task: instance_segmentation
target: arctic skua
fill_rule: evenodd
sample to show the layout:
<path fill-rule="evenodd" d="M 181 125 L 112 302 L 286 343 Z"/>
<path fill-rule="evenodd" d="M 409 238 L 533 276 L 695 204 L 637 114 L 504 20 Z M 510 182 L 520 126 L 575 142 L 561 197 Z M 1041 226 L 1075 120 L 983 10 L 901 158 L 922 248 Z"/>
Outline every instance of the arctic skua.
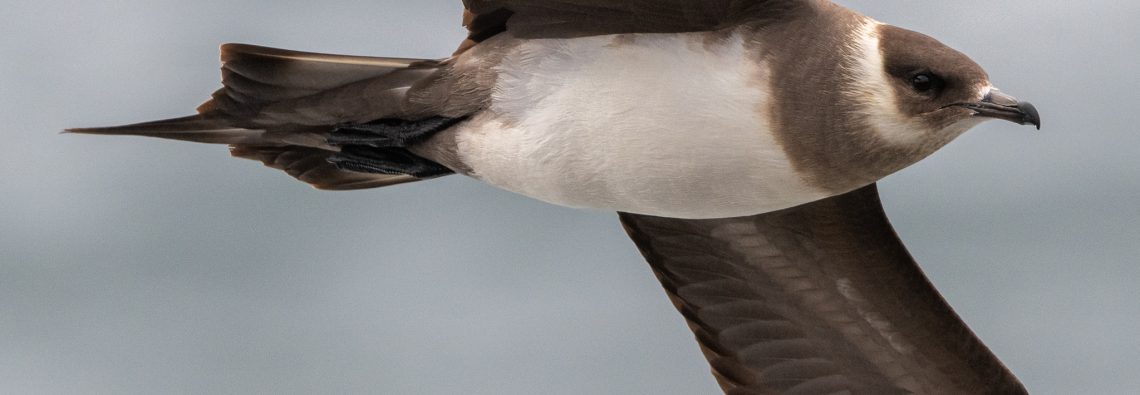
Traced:
<path fill-rule="evenodd" d="M 466 1 L 465 22 L 471 33 L 452 57 L 434 60 L 324 55 L 244 45 L 223 45 L 223 88 L 193 116 L 113 128 L 72 130 L 81 133 L 142 135 L 230 145 L 234 156 L 259 160 L 319 188 L 339 190 L 377 187 L 459 173 L 554 204 L 616 211 L 692 329 L 724 391 L 733 393 L 1024 393 L 1020 384 L 957 317 L 926 280 L 898 240 L 882 212 L 873 182 L 929 155 L 981 121 L 993 118 L 1040 126 L 1035 108 L 994 89 L 984 71 L 967 57 L 921 34 L 886 25 L 823 1 L 506 1 Z"/>

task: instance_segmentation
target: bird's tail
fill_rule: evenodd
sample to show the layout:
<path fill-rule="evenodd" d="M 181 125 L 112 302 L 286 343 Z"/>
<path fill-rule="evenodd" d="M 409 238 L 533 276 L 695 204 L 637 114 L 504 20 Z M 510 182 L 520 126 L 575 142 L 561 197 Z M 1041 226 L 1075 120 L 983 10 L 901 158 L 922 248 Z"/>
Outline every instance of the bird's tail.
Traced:
<path fill-rule="evenodd" d="M 67 133 L 144 136 L 213 144 L 229 144 L 233 156 L 260 161 L 320 189 L 339 190 L 370 188 L 418 180 L 427 174 L 404 174 L 394 171 L 368 171 L 344 158 L 336 158 L 346 148 L 329 142 L 329 137 L 339 126 L 361 124 L 384 119 L 400 119 L 404 112 L 404 95 L 414 83 L 430 76 L 438 70 L 439 62 L 433 60 L 336 55 L 300 52 L 241 44 L 226 44 L 221 47 L 223 88 L 215 92 L 210 100 L 198 107 L 196 115 L 114 127 L 67 129 Z M 375 151 L 372 156 L 384 156 L 386 151 L 402 156 L 411 155 L 397 147 Z"/>

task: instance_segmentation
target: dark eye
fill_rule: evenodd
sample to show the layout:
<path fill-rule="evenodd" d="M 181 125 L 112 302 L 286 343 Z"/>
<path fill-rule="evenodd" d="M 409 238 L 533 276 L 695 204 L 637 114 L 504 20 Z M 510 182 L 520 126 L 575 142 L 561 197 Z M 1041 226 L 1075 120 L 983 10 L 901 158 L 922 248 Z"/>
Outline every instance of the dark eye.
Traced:
<path fill-rule="evenodd" d="M 940 88 L 942 81 L 938 76 L 928 72 L 923 72 L 914 75 L 911 79 L 911 84 L 914 90 L 920 93 L 928 93 L 937 89 Z"/>

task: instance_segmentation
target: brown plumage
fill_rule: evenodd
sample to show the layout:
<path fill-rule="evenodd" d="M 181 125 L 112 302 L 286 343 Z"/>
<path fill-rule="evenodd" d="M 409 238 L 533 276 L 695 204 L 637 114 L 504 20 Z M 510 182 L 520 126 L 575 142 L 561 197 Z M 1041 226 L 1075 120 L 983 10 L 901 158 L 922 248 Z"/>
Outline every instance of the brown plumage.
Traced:
<path fill-rule="evenodd" d="M 327 160 L 339 150 L 325 142 L 334 125 L 405 115 L 404 92 L 410 86 L 437 71 L 438 63 L 432 60 L 336 55 L 293 51 L 242 44 L 226 44 L 221 47 L 223 89 L 217 90 L 207 102 L 198 107 L 198 115 L 115 127 L 68 129 L 71 133 L 114 135 L 136 135 L 205 143 L 230 145 L 232 156 L 260 161 L 267 166 L 280 170 L 319 189 L 330 190 L 351 190 L 380 187 L 419 180 L 412 176 L 353 172 L 339 169 Z"/>
<path fill-rule="evenodd" d="M 75 133 L 137 135 L 230 145 L 233 156 L 261 161 L 317 188 L 339 190 L 370 188 L 421 180 L 411 175 L 349 171 L 330 162 L 343 148 L 328 138 L 343 125 L 361 125 L 390 120 L 449 125 L 429 139 L 397 148 L 478 179 L 481 169 L 472 168 L 460 148 L 480 147 L 478 137 L 516 127 L 530 109 L 503 110 L 493 107 L 500 73 L 527 74 L 528 52 L 503 72 L 507 54 L 534 39 L 566 39 L 615 34 L 607 46 L 637 43 L 624 33 L 708 33 L 683 43 L 712 52 L 724 50 L 728 38 L 745 35 L 744 59 L 764 66 L 746 82 L 774 99 L 768 108 L 756 108 L 770 128 L 769 164 L 805 180 L 801 196 L 834 196 L 781 211 L 728 219 L 681 219 L 622 213 L 620 219 L 692 329 L 722 388 L 728 394 L 1022 394 L 1026 389 L 971 332 L 927 280 L 894 233 L 883 211 L 873 182 L 930 154 L 969 128 L 955 125 L 982 116 L 1040 125 L 1040 120 L 1032 106 L 991 90 L 986 74 L 967 57 L 921 34 L 882 25 L 824 0 L 465 0 L 463 22 L 470 32 L 451 59 L 433 60 L 326 55 L 235 44 L 222 46 L 223 87 L 193 116 L 117 127 L 70 130 Z M 870 96 L 858 96 L 862 81 L 853 81 L 869 52 L 886 70 Z M 633 200 L 651 198 L 693 183 L 661 176 L 669 188 L 643 191 Z M 916 88 L 917 78 L 942 75 L 938 91 Z M 496 152 L 492 159 L 513 164 L 515 152 Z M 862 48 L 859 41 L 872 37 L 885 43 L 879 48 Z M 594 115 L 556 107 L 561 118 Z M 622 154 L 646 149 L 639 147 L 603 147 Z M 918 126 L 916 139 L 897 125 Z M 736 169 L 709 168 L 729 175 Z M 353 147 L 367 154 L 367 144 Z"/>
<path fill-rule="evenodd" d="M 654 270 L 672 300 L 689 323 L 722 388 L 729 394 L 850 394 L 1017 394 L 1026 392 L 1016 378 L 981 343 L 932 286 L 900 242 L 881 207 L 875 185 L 792 209 L 749 217 L 711 220 L 682 220 L 621 213 L 623 224 Z"/>

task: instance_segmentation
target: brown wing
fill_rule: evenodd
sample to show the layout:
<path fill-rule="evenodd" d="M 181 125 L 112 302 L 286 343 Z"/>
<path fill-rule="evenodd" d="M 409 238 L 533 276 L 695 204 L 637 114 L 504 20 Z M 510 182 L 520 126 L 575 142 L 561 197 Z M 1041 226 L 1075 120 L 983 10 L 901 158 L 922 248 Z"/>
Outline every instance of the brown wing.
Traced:
<path fill-rule="evenodd" d="M 1025 389 L 958 317 L 922 273 L 895 234 L 882 209 L 875 185 L 847 194 L 787 210 L 749 217 L 712 220 L 682 220 L 621 213 L 623 224 L 656 273 L 675 305 L 687 320 L 724 391 L 730 394 L 880 394 L 903 393 L 928 394 L 1025 394 Z"/>
<path fill-rule="evenodd" d="M 335 152 L 320 149 L 300 146 L 266 146 L 232 145 L 230 151 L 233 156 L 262 162 L 266 166 L 284 171 L 289 175 L 318 189 L 325 190 L 342 191 L 375 188 L 422 180 L 408 175 L 396 175 L 356 172 L 339 169 L 328 160 Z"/>
<path fill-rule="evenodd" d="M 470 31 L 469 39 L 461 46 L 460 51 L 496 34 L 509 29 L 515 36 L 530 38 L 568 37 L 622 33 L 658 33 L 713 30 L 737 23 L 743 19 L 778 19 L 799 8 L 816 3 L 811 0 L 543 0 L 464 0 L 465 7 L 464 24 Z"/>

